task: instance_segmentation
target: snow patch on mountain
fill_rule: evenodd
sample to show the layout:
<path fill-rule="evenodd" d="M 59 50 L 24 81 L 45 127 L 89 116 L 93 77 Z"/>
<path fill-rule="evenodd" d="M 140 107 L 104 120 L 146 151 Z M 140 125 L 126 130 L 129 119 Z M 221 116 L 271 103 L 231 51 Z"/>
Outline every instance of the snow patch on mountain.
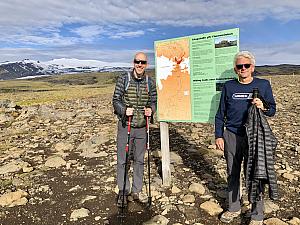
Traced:
<path fill-rule="evenodd" d="M 26 77 L 33 76 L 50 75 L 57 74 L 74 73 L 91 72 L 103 72 L 124 71 L 128 71 L 132 67 L 132 63 L 110 63 L 97 60 L 81 60 L 74 58 L 61 58 L 59 59 L 55 59 L 48 61 L 42 62 L 34 60 L 25 59 L 21 61 L 9 62 L 8 61 L 0 63 L 0 70 L 2 69 L 4 71 L 0 77 L 0 79 L 13 79 Z"/>
<path fill-rule="evenodd" d="M 96 67 L 100 68 L 107 67 L 129 67 L 132 65 L 128 63 L 110 63 L 97 60 L 81 60 L 74 58 L 61 58 L 59 59 L 54 59 L 50 61 L 44 62 L 45 65 L 56 65 L 64 67 L 87 67 Z"/>

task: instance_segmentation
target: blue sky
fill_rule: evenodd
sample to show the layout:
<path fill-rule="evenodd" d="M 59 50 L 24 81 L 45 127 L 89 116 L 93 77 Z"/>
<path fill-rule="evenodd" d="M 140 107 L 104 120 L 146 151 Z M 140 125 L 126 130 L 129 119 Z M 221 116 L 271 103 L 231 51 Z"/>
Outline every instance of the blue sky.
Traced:
<path fill-rule="evenodd" d="M 150 55 L 150 63 L 153 62 L 154 41 L 233 28 L 240 28 L 240 50 L 251 50 L 256 55 L 257 65 L 287 63 L 300 65 L 300 2 L 296 0 L 274 0 L 270 1 L 252 0 L 174 0 L 170 1 L 154 0 L 143 0 L 139 1 L 127 0 L 41 0 L 11 0 L 0 2 L 0 62 L 20 60 L 27 58 L 35 60 L 46 61 L 57 58 L 70 58 L 99 60 L 109 62 L 115 62 L 130 63 L 135 52 L 144 51 Z"/>

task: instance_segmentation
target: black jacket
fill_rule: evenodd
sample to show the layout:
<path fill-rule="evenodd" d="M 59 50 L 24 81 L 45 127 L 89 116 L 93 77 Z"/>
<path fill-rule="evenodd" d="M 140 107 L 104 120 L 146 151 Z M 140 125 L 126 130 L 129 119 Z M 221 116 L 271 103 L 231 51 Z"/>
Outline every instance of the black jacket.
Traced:
<path fill-rule="evenodd" d="M 278 199 L 278 193 L 276 173 L 274 167 L 275 160 L 274 156 L 277 143 L 277 140 L 273 133 L 263 112 L 255 106 L 253 104 L 249 109 L 248 113 L 248 117 L 247 121 L 245 125 L 248 138 L 249 151 L 248 154 L 246 176 L 246 181 L 248 192 L 249 202 L 255 202 L 258 200 L 261 189 L 265 184 L 269 184 L 269 197 L 274 200 Z"/>

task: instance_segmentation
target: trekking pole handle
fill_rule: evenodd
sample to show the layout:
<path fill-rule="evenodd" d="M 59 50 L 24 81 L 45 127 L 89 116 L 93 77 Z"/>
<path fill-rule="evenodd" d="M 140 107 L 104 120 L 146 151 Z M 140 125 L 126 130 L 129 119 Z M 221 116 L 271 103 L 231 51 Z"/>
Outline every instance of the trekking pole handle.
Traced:
<path fill-rule="evenodd" d="M 127 133 L 127 139 L 128 137 L 126 147 L 125 149 L 127 154 L 128 154 L 129 150 L 130 137 L 131 125 L 132 116 L 128 116 L 128 120 Z"/>
<path fill-rule="evenodd" d="M 255 98 L 259 98 L 259 92 L 258 88 L 254 88 L 253 91 L 253 100 Z"/>
<path fill-rule="evenodd" d="M 149 116 L 146 116 L 146 125 L 147 139 L 147 143 L 146 146 L 148 151 L 150 148 L 150 143 L 149 145 L 150 140 L 148 139 L 150 139 L 149 132 Z"/>

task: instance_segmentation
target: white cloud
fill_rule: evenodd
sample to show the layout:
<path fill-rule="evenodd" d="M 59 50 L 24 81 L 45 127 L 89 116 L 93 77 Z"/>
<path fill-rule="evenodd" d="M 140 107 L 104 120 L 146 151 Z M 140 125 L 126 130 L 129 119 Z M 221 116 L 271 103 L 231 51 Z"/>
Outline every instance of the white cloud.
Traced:
<path fill-rule="evenodd" d="M 76 47 L 66 47 L 47 49 L 21 48 L 0 48 L 0 62 L 7 61 L 22 60 L 26 58 L 35 60 L 46 61 L 56 58 L 66 58 L 89 59 L 93 59 L 108 62 L 116 62 L 131 63 L 134 55 L 137 51 L 142 51 L 148 53 L 150 64 L 154 64 L 154 55 L 153 50 L 145 49 L 135 49 L 127 50 L 129 49 L 115 50 L 79 47 L 79 45 Z M 241 46 L 240 50 L 249 50 L 255 54 L 257 65 L 272 65 L 288 63 L 291 64 L 299 64 L 300 60 L 300 42 L 288 42 L 284 45 L 245 45 Z"/>
<path fill-rule="evenodd" d="M 94 48 L 81 46 L 79 45 L 75 46 L 55 48 L 40 49 L 30 48 L 0 48 L 0 62 L 7 61 L 22 60 L 26 58 L 35 60 L 46 61 L 56 58 L 66 58 L 89 59 L 94 59 L 109 62 L 118 62 L 131 63 L 133 57 L 136 52 L 141 51 L 148 53 L 150 64 L 154 64 L 154 54 L 152 49 L 125 49 L 115 50 Z M 272 65 L 288 63 L 291 64 L 299 64 L 300 60 L 300 42 L 288 42 L 284 44 L 272 44 L 274 45 L 261 44 L 241 45 L 240 50 L 248 50 L 254 53 L 257 65 Z"/>
<path fill-rule="evenodd" d="M 153 50 L 145 49 L 135 49 L 127 50 L 129 49 L 116 50 L 104 49 L 90 48 L 86 48 L 78 46 L 74 47 L 67 47 L 46 49 L 24 48 L 0 48 L 0 62 L 22 60 L 27 58 L 34 60 L 47 61 L 51 60 L 55 58 L 75 58 L 84 60 L 85 59 L 93 59 L 108 62 L 113 62 L 132 63 L 135 53 L 140 51 L 144 52 L 148 54 L 150 63 L 152 64 L 154 63 L 153 56 L 154 58 Z"/>
<path fill-rule="evenodd" d="M 247 46 L 242 46 L 241 50 L 248 50 L 253 52 L 256 58 L 256 64 L 259 65 L 267 65 L 288 64 L 299 64 L 300 60 L 300 54 L 299 56 L 300 48 L 300 43 L 299 41 L 297 42 L 287 42 L 284 44 L 276 44 L 270 45 L 266 44 L 262 45 L 262 44 Z"/>
<path fill-rule="evenodd" d="M 117 33 L 111 36 L 111 38 L 116 39 L 127 38 L 136 37 L 144 35 L 144 31 L 140 30 L 136 31 L 124 32 Z"/>
<path fill-rule="evenodd" d="M 70 0 L 66 1 L 56 0 L 45 0 L 41 1 L 35 0 L 11 0 L 0 2 L 0 23 L 2 26 L 13 27 L 60 27 L 64 24 L 69 23 L 105 24 L 112 23 L 119 23 L 123 24 L 130 23 L 144 23 L 146 22 L 176 26 L 206 26 L 227 24 L 239 21 L 253 21 L 262 19 L 268 17 L 287 21 L 300 18 L 300 4 L 294 0 L 288 0 L 284 1 L 280 0 L 267 1 L 255 0 L 246 0 L 242 1 L 238 0 L 216 0 L 212 1 L 200 0 L 167 0 L 169 1 L 154 0 L 150 1 L 144 0 L 139 1 L 132 5 L 132 0 L 105 0 L 101 1 L 93 0 Z"/>
<path fill-rule="evenodd" d="M 101 26 L 95 25 L 90 25 L 88 26 L 83 26 L 73 29 L 72 32 L 75 33 L 80 36 L 84 38 L 91 38 L 91 39 L 98 36 L 99 35 L 104 32 L 103 28 Z"/>
<path fill-rule="evenodd" d="M 28 35 L 22 36 L 24 35 L 19 35 L 11 36 L 10 42 L 21 42 L 25 44 L 36 45 L 44 45 L 59 46 L 63 46 L 72 45 L 79 42 L 79 39 L 72 37 L 63 37 L 58 34 L 55 33 L 50 36 L 40 36 Z"/>
<path fill-rule="evenodd" d="M 148 28 L 147 31 L 152 32 L 154 32 L 158 29 L 154 28 Z"/>

